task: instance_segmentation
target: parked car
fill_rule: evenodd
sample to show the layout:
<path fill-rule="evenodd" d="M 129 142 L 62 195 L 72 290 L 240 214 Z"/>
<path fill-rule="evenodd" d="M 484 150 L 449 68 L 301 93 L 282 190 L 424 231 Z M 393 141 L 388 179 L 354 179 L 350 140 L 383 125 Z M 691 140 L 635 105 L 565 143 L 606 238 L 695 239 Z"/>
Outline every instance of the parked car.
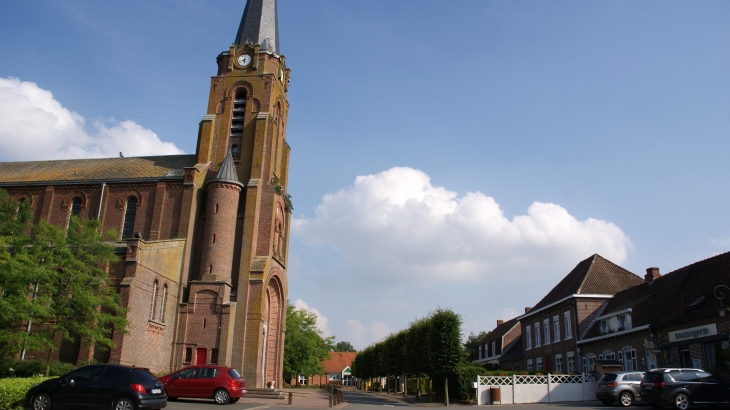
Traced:
<path fill-rule="evenodd" d="M 128 366 L 107 364 L 100 364 L 81 367 L 58 378 L 48 380 L 34 385 L 26 394 L 23 407 L 28 410 L 72 409 L 77 410 L 81 409 L 102 408 L 116 410 L 145 410 L 160 409 L 167 406 L 167 397 L 162 383 L 150 373 L 148 369 Z"/>
<path fill-rule="evenodd" d="M 649 371 L 645 373 L 641 384 L 641 391 L 642 399 L 656 408 L 660 408 L 670 403 L 678 410 L 685 410 L 695 404 L 705 404 L 712 407 L 717 405 L 730 403 L 730 386 L 708 372 L 699 369 L 681 368 L 664 368 Z"/>
<path fill-rule="evenodd" d="M 169 400 L 175 400 L 180 397 L 199 398 L 211 398 L 218 404 L 235 403 L 247 393 L 245 381 L 236 369 L 222 366 L 207 365 L 187 367 L 168 375 L 159 378 L 165 386 Z"/>
<path fill-rule="evenodd" d="M 607 373 L 597 382 L 596 397 L 606 405 L 611 405 L 614 401 L 618 401 L 618 404 L 623 407 L 631 406 L 635 402 L 641 401 L 640 386 L 644 372 L 634 371 L 621 371 L 619 372 Z"/>

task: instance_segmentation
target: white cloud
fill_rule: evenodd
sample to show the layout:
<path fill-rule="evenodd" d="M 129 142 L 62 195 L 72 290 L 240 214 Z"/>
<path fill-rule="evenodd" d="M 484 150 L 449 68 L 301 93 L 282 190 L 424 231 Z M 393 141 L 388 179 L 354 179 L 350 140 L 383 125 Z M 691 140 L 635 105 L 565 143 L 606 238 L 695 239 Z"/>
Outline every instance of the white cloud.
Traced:
<path fill-rule="evenodd" d="M 564 269 L 596 252 L 618 264 L 624 262 L 631 247 L 631 241 L 617 225 L 591 217 L 581 222 L 557 204 L 534 202 L 527 210 L 527 214 L 507 218 L 494 198 L 479 192 L 468 192 L 462 197 L 444 188 L 431 185 L 430 177 L 421 171 L 406 167 L 395 167 L 378 174 L 357 177 L 354 185 L 324 196 L 313 217 L 293 220 L 293 232 L 306 243 L 313 246 L 329 246 L 343 255 L 345 266 L 337 274 L 361 285 L 378 285 L 387 283 L 390 288 L 407 285 L 429 285 L 458 281 L 480 281 L 494 277 L 509 277 L 525 281 Z"/>
<path fill-rule="evenodd" d="M 299 309 L 303 309 L 315 315 L 316 317 L 316 325 L 319 330 L 322 331 L 325 337 L 328 337 L 333 335 L 331 330 L 328 325 L 329 321 L 327 317 L 323 316 L 318 309 L 314 308 L 310 308 L 308 304 L 301 299 L 297 299 L 294 303 L 295 308 Z"/>
<path fill-rule="evenodd" d="M 160 141 L 155 133 L 131 121 L 119 121 L 112 119 L 92 122 L 93 133 L 87 132 L 84 117 L 67 109 L 55 100 L 51 92 L 38 87 L 35 83 L 10 78 L 0 78 L 0 160 L 7 161 L 101 157 L 116 157 L 120 151 L 126 156 L 182 154 L 183 152 L 172 143 Z"/>
<path fill-rule="evenodd" d="M 370 325 L 366 325 L 359 321 L 354 319 L 346 320 L 346 337 L 341 339 L 350 342 L 357 350 L 361 350 L 371 343 L 381 340 L 391 333 L 394 332 L 385 323 L 376 321 L 371 323 Z"/>

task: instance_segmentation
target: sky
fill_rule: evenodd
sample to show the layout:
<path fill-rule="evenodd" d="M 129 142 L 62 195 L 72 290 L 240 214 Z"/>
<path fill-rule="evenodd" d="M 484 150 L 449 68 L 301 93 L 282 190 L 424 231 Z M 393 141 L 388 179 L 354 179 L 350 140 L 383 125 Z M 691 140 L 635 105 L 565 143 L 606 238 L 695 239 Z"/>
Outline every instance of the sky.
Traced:
<path fill-rule="evenodd" d="M 730 249 L 730 160 L 730 2 L 633 1 L 339 0 L 278 0 L 280 48 L 291 71 L 287 140 L 292 149 L 288 190 L 294 201 L 288 272 L 289 300 L 317 315 L 321 330 L 360 349 L 438 308 L 449 308 L 462 315 L 464 335 L 485 331 L 533 306 L 578 263 L 596 253 L 641 276 L 655 265 L 663 274 Z M 105 2 L 35 0 L 0 3 L 0 161 L 101 157 L 194 153 L 199 123 L 206 113 L 210 77 L 216 74 L 215 57 L 233 42 L 245 3 L 241 0 L 114 0 Z"/>

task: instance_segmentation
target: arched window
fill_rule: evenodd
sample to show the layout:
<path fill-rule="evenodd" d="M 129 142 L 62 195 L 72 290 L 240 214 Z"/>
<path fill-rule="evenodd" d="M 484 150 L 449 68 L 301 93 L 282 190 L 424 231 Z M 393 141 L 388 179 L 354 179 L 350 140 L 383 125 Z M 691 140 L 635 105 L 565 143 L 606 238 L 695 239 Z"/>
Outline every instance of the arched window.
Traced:
<path fill-rule="evenodd" d="M 156 302 L 158 287 L 158 282 L 155 280 L 153 283 L 152 289 L 152 293 L 150 303 L 150 313 L 149 317 L 150 321 L 155 319 Z"/>
<path fill-rule="evenodd" d="M 245 112 L 247 95 L 245 89 L 242 88 L 237 90 L 234 97 L 231 121 L 230 136 L 231 138 L 242 137 L 243 133 L 244 116 Z"/>
<path fill-rule="evenodd" d="M 72 200 L 71 209 L 71 216 L 79 216 L 81 211 L 82 200 L 80 197 L 76 197 Z"/>
<path fill-rule="evenodd" d="M 136 213 L 137 203 L 137 198 L 134 196 L 130 196 L 127 200 L 122 233 L 122 239 L 132 238 L 134 233 L 134 226 Z"/>
<path fill-rule="evenodd" d="M 233 145 L 231 148 L 231 152 L 232 156 L 234 159 L 238 159 L 239 157 L 239 149 L 238 145 Z"/>
<path fill-rule="evenodd" d="M 166 283 L 163 287 L 159 305 L 159 310 L 158 321 L 162 323 L 165 323 L 165 308 L 166 300 L 168 292 L 168 287 Z"/>

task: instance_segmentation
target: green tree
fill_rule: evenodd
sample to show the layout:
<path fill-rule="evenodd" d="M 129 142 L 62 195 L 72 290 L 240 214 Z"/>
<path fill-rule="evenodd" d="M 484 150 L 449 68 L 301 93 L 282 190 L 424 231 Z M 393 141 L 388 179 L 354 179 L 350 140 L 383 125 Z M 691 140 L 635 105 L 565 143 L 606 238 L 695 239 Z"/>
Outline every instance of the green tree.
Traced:
<path fill-rule="evenodd" d="M 468 361 L 472 361 L 478 359 L 477 354 L 477 348 L 480 342 L 487 336 L 487 332 L 483 331 L 475 335 L 472 331 L 467 338 L 463 345 L 464 360 Z"/>
<path fill-rule="evenodd" d="M 450 310 L 438 309 L 430 318 L 431 324 L 430 347 L 430 366 L 432 375 L 444 377 L 445 404 L 449 406 L 448 383 L 448 376 L 456 373 L 458 366 L 463 360 L 463 352 L 461 344 L 461 326 L 462 320 L 459 315 Z"/>
<path fill-rule="evenodd" d="M 116 260 L 113 248 L 105 242 L 113 237 L 113 231 L 107 236 L 100 234 L 101 223 L 96 220 L 81 221 L 76 217 L 71 217 L 66 231 L 42 221 L 31 227 L 28 207 L 11 200 L 6 193 L 0 193 L 0 211 L 4 220 L 0 226 L 0 308 L 3 313 L 0 323 L 0 348 L 5 355 L 12 355 L 24 349 L 47 352 L 45 375 L 49 373 L 52 355 L 58 348 L 60 339 L 72 340 L 77 336 L 85 346 L 94 345 L 110 348 L 115 346 L 112 337 L 112 330 L 126 331 L 128 324 L 117 293 L 110 282 L 107 270 L 111 262 Z M 8 209 L 18 209 L 16 216 L 6 214 Z M 30 227 L 31 235 L 25 235 Z"/>
<path fill-rule="evenodd" d="M 284 353 L 284 378 L 289 380 L 300 375 L 324 374 L 322 365 L 323 361 L 329 358 L 329 352 L 334 349 L 334 337 L 324 337 L 323 332 L 316 327 L 316 315 L 304 309 L 298 309 L 288 302 L 286 316 L 286 329 Z"/>
<path fill-rule="evenodd" d="M 340 341 L 335 345 L 334 350 L 336 352 L 358 352 L 355 349 L 349 342 L 345 341 Z"/>

